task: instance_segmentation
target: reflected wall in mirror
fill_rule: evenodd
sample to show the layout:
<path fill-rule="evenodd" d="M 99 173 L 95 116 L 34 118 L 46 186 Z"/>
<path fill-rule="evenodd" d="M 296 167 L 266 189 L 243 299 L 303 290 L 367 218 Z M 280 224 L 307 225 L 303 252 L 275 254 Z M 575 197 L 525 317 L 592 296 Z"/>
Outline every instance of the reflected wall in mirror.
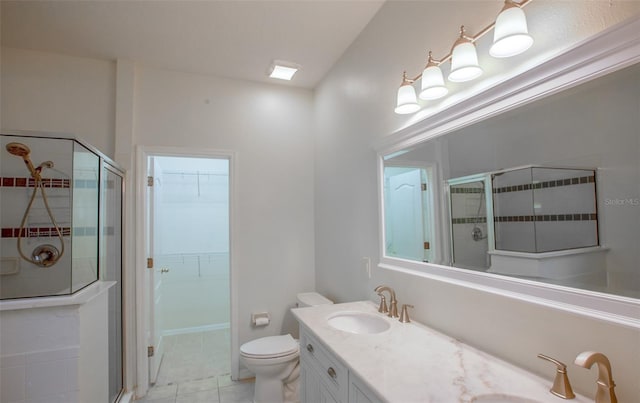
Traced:
<path fill-rule="evenodd" d="M 429 140 L 411 148 L 383 157 L 385 169 L 392 166 L 415 166 L 415 161 L 431 164 L 434 176 L 441 179 L 433 183 L 434 203 L 424 205 L 424 217 L 443 217 L 441 227 L 432 218 L 431 262 L 463 268 L 636 298 L 640 297 L 640 134 L 640 65 L 636 64 L 602 77 L 483 121 Z M 395 210 L 387 208 L 389 188 L 383 188 L 385 208 L 385 243 L 389 238 L 388 227 L 395 218 Z M 385 257 L 395 257 L 387 247 Z"/>

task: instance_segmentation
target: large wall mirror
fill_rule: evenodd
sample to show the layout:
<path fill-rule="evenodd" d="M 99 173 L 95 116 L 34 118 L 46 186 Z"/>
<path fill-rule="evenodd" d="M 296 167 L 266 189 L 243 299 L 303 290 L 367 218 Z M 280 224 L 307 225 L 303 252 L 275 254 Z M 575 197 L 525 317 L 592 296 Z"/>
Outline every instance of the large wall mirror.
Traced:
<path fill-rule="evenodd" d="M 575 85 L 486 119 L 400 148 L 393 148 L 381 153 L 381 190 L 383 209 L 382 260 L 395 259 L 398 265 L 444 266 L 495 278 L 517 279 L 527 284 L 535 283 L 580 290 L 631 300 L 640 298 L 640 65 L 637 60 Z M 398 224 L 408 220 L 414 223 L 410 232 L 397 230 Z M 408 186 L 409 174 L 416 185 Z"/>

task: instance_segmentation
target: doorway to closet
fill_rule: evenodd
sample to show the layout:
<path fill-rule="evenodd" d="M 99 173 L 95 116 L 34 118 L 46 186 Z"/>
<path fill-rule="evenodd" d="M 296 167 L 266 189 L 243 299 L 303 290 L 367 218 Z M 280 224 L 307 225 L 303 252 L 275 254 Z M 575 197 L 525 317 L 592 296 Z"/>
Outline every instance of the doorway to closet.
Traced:
<path fill-rule="evenodd" d="M 166 385 L 205 379 L 216 381 L 218 377 L 229 377 L 230 369 L 230 158 L 154 155 L 150 153 L 147 157 L 146 238 L 149 273 L 151 277 L 149 303 L 151 310 L 148 320 L 149 338 L 149 380 L 152 385 Z"/>

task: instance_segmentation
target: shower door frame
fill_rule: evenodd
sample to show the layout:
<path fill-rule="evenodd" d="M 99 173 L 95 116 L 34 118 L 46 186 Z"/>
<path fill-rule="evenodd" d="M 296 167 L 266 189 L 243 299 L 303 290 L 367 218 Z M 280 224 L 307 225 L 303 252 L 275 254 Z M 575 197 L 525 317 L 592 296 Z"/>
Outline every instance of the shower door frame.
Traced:
<path fill-rule="evenodd" d="M 237 379 L 239 371 L 238 318 L 238 280 L 234 269 L 236 257 L 235 204 L 237 197 L 236 177 L 238 172 L 237 165 L 237 153 L 229 150 L 154 146 L 136 146 L 136 216 L 135 220 L 136 234 L 136 283 L 137 373 L 137 398 L 146 395 L 150 385 L 149 372 L 149 362 L 147 354 L 148 341 L 151 330 L 148 318 L 152 311 L 152 302 L 149 297 L 153 278 L 147 266 L 146 246 L 148 241 L 148 236 L 147 232 L 148 224 L 146 196 L 147 188 L 147 159 L 152 156 L 164 156 L 169 157 L 225 159 L 229 160 L 229 265 L 230 287 L 230 327 L 231 349 L 231 373 L 232 379 Z"/>

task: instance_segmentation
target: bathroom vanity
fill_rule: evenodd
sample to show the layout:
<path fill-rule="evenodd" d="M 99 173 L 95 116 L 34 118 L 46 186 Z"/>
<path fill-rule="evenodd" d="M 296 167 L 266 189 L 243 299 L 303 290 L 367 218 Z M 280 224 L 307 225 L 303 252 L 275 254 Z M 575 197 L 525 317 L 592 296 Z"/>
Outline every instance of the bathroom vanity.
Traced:
<path fill-rule="evenodd" d="M 378 312 L 374 303 L 370 301 L 357 302 L 296 309 L 292 310 L 300 325 L 301 388 L 300 397 L 302 403 L 329 402 L 513 402 L 529 403 L 563 401 L 549 392 L 555 373 L 555 367 L 549 367 L 549 376 L 545 379 L 514 366 L 416 322 L 402 323 Z M 591 401 L 581 396 L 570 401 L 578 403 Z"/>

